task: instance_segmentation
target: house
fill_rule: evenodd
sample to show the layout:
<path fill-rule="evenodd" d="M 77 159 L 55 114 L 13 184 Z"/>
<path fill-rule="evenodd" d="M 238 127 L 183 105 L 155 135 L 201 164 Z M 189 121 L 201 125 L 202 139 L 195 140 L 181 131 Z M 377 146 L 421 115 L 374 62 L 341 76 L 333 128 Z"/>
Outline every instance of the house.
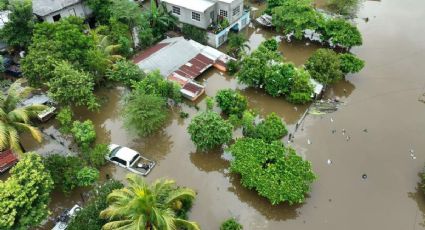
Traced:
<path fill-rule="evenodd" d="M 180 22 L 192 25 L 202 29 L 207 30 L 208 40 L 208 44 L 216 48 L 223 44 L 227 39 L 228 34 L 230 30 L 237 32 L 244 28 L 249 24 L 250 18 L 250 14 L 249 10 L 244 9 L 243 0 L 161 0 L 172 14 L 177 17 Z M 222 25 L 226 25 L 226 27 L 222 29 Z M 224 21 L 227 23 L 222 23 Z"/>
<path fill-rule="evenodd" d="M 212 66 L 221 70 L 225 70 L 227 62 L 233 58 L 211 47 L 203 45 L 192 40 L 187 40 L 182 37 L 175 37 L 166 39 L 151 47 L 140 54 L 135 56 L 133 60 L 143 71 L 148 72 L 158 70 L 167 80 L 175 82 L 181 86 L 181 93 L 190 100 L 195 100 L 204 93 L 204 86 L 196 82 L 195 79 Z"/>
<path fill-rule="evenodd" d="M 91 9 L 81 0 L 33 0 L 33 12 L 40 20 L 48 22 L 54 22 L 58 21 L 62 18 L 70 16 L 75 16 L 85 18 L 91 14 Z"/>

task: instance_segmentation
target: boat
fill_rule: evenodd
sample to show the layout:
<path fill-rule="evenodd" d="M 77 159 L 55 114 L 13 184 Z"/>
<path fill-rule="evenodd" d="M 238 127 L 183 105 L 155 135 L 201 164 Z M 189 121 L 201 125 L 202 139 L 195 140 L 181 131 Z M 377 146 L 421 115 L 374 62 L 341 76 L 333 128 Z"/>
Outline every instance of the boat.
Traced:
<path fill-rule="evenodd" d="M 265 27 L 271 28 L 272 26 L 273 28 L 272 21 L 272 16 L 267 14 L 264 14 L 259 17 L 255 19 L 256 22 L 261 25 Z"/>

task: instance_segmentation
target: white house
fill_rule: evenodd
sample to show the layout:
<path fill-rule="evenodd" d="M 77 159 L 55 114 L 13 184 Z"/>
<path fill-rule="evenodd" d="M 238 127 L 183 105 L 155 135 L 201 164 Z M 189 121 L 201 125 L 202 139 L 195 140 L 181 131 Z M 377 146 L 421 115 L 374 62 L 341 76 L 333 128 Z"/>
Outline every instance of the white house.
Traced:
<path fill-rule="evenodd" d="M 161 2 L 165 3 L 167 10 L 172 12 L 172 14 L 178 18 L 180 22 L 192 25 L 208 31 L 208 44 L 214 47 L 218 47 L 226 41 L 229 30 L 239 31 L 249 24 L 250 16 L 249 10 L 245 10 L 243 4 L 243 0 L 161 0 Z M 220 20 L 224 20 L 225 19 L 229 22 L 229 26 L 219 31 L 214 32 L 211 30 L 213 26 L 218 24 Z"/>
<path fill-rule="evenodd" d="M 43 21 L 54 22 L 58 21 L 62 18 L 70 16 L 75 16 L 85 18 L 90 15 L 92 11 L 89 7 L 84 4 L 82 0 L 33 0 L 33 12 L 37 17 Z"/>

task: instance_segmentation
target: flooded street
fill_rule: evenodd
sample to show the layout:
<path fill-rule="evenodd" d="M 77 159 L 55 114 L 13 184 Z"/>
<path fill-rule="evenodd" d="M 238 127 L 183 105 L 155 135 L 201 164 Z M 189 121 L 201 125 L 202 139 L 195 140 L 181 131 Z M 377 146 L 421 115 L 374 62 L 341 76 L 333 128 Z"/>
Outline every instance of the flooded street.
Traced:
<path fill-rule="evenodd" d="M 158 163 L 146 179 L 150 181 L 163 177 L 175 179 L 178 184 L 192 188 L 198 192 L 190 217 L 206 230 L 219 229 L 220 222 L 234 215 L 247 230 L 266 229 L 276 230 L 287 229 L 327 230 L 331 229 L 358 230 L 377 230 L 425 229 L 425 207 L 424 196 L 418 187 L 419 178 L 418 173 L 424 166 L 425 158 L 424 132 L 425 128 L 425 104 L 417 100 L 425 91 L 425 0 L 384 1 L 365 1 L 359 12 L 358 26 L 363 35 L 363 46 L 353 49 L 354 53 L 367 62 L 362 71 L 328 88 L 325 97 L 330 98 L 339 97 L 344 103 L 337 112 L 324 115 L 308 115 L 291 144 L 303 156 L 311 162 L 318 179 L 313 183 L 310 195 L 304 204 L 291 207 L 285 204 L 273 206 L 254 191 L 247 190 L 240 185 L 239 178 L 228 171 L 229 164 L 221 158 L 222 149 L 205 153 L 198 153 L 186 130 L 191 119 L 197 112 L 194 106 L 183 105 L 172 112 L 164 129 L 146 138 L 138 138 L 124 129 L 120 114 L 121 108 L 120 100 L 126 88 L 103 89 L 97 94 L 106 101 L 100 112 L 92 113 L 82 109 L 77 111 L 78 119 L 91 119 L 96 125 L 97 143 L 114 143 L 134 148 Z M 309 106 L 295 106 L 280 98 L 271 98 L 261 90 L 249 89 L 237 83 L 236 79 L 211 69 L 197 80 L 206 85 L 207 96 L 214 96 L 219 89 L 228 88 L 238 89 L 248 98 L 249 106 L 263 116 L 275 111 L 292 128 Z M 287 60 L 301 66 L 319 46 L 303 42 L 281 43 L 279 49 Z M 265 39 L 277 35 L 271 31 L 264 31 L 252 25 L 244 31 L 249 41 L 252 52 Z M 61 195 L 55 195 L 51 207 L 57 213 L 60 207 L 71 207 L 74 202 L 81 201 L 79 190 L 66 198 Z M 102 169 L 102 180 L 108 174 L 113 178 L 124 181 L 127 171 L 109 164 Z M 179 117 L 180 110 L 189 113 L 189 118 L 183 119 Z M 200 108 L 205 108 L 203 97 L 198 104 Z M 412 148 L 414 156 L 409 155 Z"/>

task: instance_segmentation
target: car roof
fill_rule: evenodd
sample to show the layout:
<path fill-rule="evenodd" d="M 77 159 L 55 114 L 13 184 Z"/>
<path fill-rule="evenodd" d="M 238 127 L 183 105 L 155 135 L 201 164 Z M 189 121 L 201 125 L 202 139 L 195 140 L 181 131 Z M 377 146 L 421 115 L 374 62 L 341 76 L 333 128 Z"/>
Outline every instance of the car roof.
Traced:
<path fill-rule="evenodd" d="M 128 162 L 129 162 L 133 159 L 135 155 L 139 155 L 140 154 L 136 151 L 126 147 L 122 147 L 115 153 L 114 157 L 115 156 Z"/>

